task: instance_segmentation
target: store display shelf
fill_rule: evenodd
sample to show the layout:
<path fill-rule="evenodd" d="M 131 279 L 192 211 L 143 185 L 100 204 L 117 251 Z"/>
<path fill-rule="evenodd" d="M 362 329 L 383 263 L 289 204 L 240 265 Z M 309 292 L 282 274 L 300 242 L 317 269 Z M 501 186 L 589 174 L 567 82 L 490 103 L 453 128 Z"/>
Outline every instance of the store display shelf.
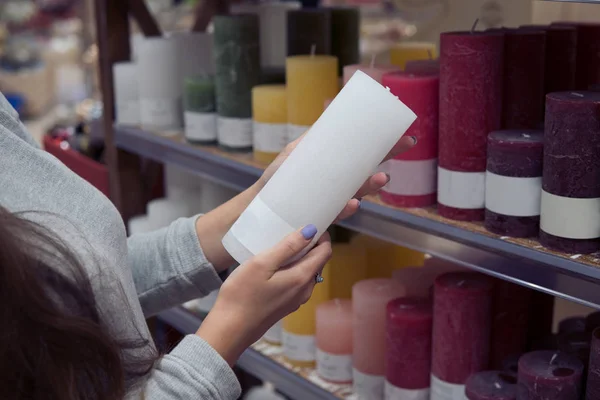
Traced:
<path fill-rule="evenodd" d="M 544 1 L 557 2 L 578 3 L 585 3 L 600 4 L 600 0 L 546 0 Z"/>
<path fill-rule="evenodd" d="M 243 353 L 237 364 L 240 368 L 262 380 L 273 383 L 279 391 L 293 399 L 306 399 L 327 400 L 348 399 L 352 392 L 351 385 L 336 385 L 328 383 L 318 378 L 313 370 L 304 368 L 295 368 L 285 363 L 282 359 L 279 346 L 273 346 L 261 341 L 255 344 Z M 201 317 L 181 307 L 176 307 L 158 315 L 159 319 L 183 334 L 190 334 L 195 333 L 202 321 Z"/>
<path fill-rule="evenodd" d="M 507 280 L 593 307 L 600 307 L 600 255 L 569 255 L 550 251 L 543 248 L 536 240 L 518 239 L 497 236 L 486 231 L 481 224 L 453 221 L 440 217 L 434 207 L 421 209 L 398 209 L 385 205 L 374 197 L 362 202 L 361 212 L 340 224 L 350 229 L 417 250 L 426 252 L 440 258 Z M 224 152 L 215 147 L 188 145 L 181 136 L 164 137 L 133 127 L 115 126 L 115 140 L 117 147 L 160 162 L 171 163 L 187 169 L 198 175 L 233 189 L 242 190 L 251 185 L 260 175 L 264 166 L 252 160 L 252 156 L 248 154 L 237 154 Z"/>

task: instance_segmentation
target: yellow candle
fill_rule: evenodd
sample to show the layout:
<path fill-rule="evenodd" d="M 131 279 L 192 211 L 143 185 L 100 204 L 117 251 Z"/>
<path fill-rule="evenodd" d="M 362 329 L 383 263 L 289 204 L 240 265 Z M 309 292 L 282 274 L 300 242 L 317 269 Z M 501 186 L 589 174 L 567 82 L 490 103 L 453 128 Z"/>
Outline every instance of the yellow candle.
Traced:
<path fill-rule="evenodd" d="M 426 42 L 405 42 L 394 45 L 390 50 L 390 58 L 391 64 L 398 66 L 403 69 L 404 69 L 408 61 L 417 60 L 424 60 L 436 58 L 436 48 L 435 44 Z"/>
<path fill-rule="evenodd" d="M 315 340 L 316 320 L 316 308 L 321 304 L 329 300 L 329 287 L 327 283 L 331 278 L 328 265 L 323 270 L 322 276 L 326 280 L 322 283 L 315 285 L 311 298 L 296 311 L 284 318 L 283 323 L 283 353 L 287 361 L 296 366 L 303 367 L 314 367 L 316 359 L 316 344 Z"/>
<path fill-rule="evenodd" d="M 404 267 L 411 266 L 422 266 L 424 262 L 425 254 L 365 235 L 358 235 L 353 240 L 353 244 L 361 245 L 365 247 L 367 255 L 368 275 L 369 278 L 391 278 L 394 270 Z"/>
<path fill-rule="evenodd" d="M 346 243 L 337 243 L 333 245 L 333 252 L 331 260 L 329 262 L 329 273 L 330 277 L 329 282 L 330 298 L 350 299 L 352 292 L 352 286 L 356 283 L 361 280 L 367 279 L 367 256 L 365 247 L 356 244 Z"/>
<path fill-rule="evenodd" d="M 252 88 L 253 134 L 254 158 L 258 161 L 267 164 L 271 163 L 283 149 L 287 143 L 287 95 L 285 85 L 260 85 Z"/>
<path fill-rule="evenodd" d="M 288 100 L 288 140 L 293 141 L 307 130 L 319 117 L 323 111 L 323 106 L 326 100 L 334 98 L 339 91 L 338 62 L 336 57 L 323 55 L 289 56 L 286 61 L 286 76 Z"/>

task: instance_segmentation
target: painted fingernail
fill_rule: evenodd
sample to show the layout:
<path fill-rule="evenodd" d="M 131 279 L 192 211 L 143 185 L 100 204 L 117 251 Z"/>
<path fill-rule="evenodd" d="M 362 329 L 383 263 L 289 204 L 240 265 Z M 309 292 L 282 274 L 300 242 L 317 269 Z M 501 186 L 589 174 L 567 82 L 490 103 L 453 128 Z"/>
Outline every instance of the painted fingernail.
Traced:
<path fill-rule="evenodd" d="M 413 146 L 417 144 L 417 140 L 418 141 L 416 136 L 410 136 L 410 137 L 413 142 Z"/>
<path fill-rule="evenodd" d="M 361 208 L 362 204 L 362 200 L 364 199 L 361 198 L 356 199 L 358 200 L 358 208 Z"/>
<path fill-rule="evenodd" d="M 301 232 L 305 240 L 309 240 L 313 238 L 316 235 L 317 231 L 317 227 L 313 224 L 309 224 L 302 229 Z"/>
<path fill-rule="evenodd" d="M 386 184 L 390 182 L 391 178 L 390 174 L 389 173 L 385 173 L 387 179 L 386 180 Z"/>

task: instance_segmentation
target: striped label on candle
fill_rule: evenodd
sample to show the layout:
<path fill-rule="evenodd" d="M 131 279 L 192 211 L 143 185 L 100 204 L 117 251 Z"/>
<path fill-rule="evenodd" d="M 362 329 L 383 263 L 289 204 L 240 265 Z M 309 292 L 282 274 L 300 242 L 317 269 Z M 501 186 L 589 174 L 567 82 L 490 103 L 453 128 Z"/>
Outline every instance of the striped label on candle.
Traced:
<path fill-rule="evenodd" d="M 254 121 L 253 133 L 254 137 L 253 142 L 254 150 L 269 153 L 278 153 L 283 150 L 287 143 L 287 124 L 262 123 Z"/>
<path fill-rule="evenodd" d="M 118 101 L 116 105 L 116 117 L 117 123 L 127 125 L 136 125 L 140 123 L 140 103 L 138 99 L 132 99 L 130 100 L 126 100 Z"/>
<path fill-rule="evenodd" d="M 316 343 L 314 335 L 299 335 L 291 333 L 283 329 L 282 336 L 283 352 L 286 358 L 294 361 L 309 362 L 315 361 L 316 357 Z"/>
<path fill-rule="evenodd" d="M 386 380 L 385 383 L 385 387 L 384 400 L 430 400 L 430 388 L 420 389 L 403 389 L 393 385 Z"/>
<path fill-rule="evenodd" d="M 432 374 L 431 377 L 431 396 L 430 400 L 468 400 L 465 393 L 465 385 L 456 384 L 452 384 L 441 380 Z"/>
<path fill-rule="evenodd" d="M 541 190 L 542 186 L 542 177 L 510 177 L 498 175 L 486 170 L 486 181 L 485 204 L 486 209 L 499 214 L 523 217 L 540 215 Z"/>
<path fill-rule="evenodd" d="M 290 143 L 297 139 L 310 129 L 310 126 L 304 126 L 291 124 L 287 124 L 287 142 Z"/>
<path fill-rule="evenodd" d="M 331 382 L 336 382 L 340 383 L 351 382 L 353 377 L 352 374 L 352 354 L 344 355 L 338 355 L 325 352 L 317 348 L 317 372 L 321 378 Z"/>
<path fill-rule="evenodd" d="M 184 113 L 185 137 L 191 141 L 213 141 L 217 140 L 217 118 L 216 113 L 203 113 L 187 111 Z"/>
<path fill-rule="evenodd" d="M 366 374 L 361 372 L 354 368 L 353 369 L 353 386 L 356 396 L 361 400 L 375 400 L 382 399 L 384 395 L 385 377 L 383 376 Z"/>
<path fill-rule="evenodd" d="M 600 237 L 600 198 L 571 198 L 554 195 L 542 190 L 541 201 L 541 211 L 540 228 L 545 232 L 558 237 L 573 239 L 592 239 Z"/>
<path fill-rule="evenodd" d="M 181 105 L 180 99 L 174 98 L 162 98 L 156 99 L 140 98 L 140 123 L 144 126 L 148 126 L 158 128 L 176 128 L 182 126 L 181 115 Z"/>
<path fill-rule="evenodd" d="M 264 335 L 264 339 L 271 343 L 278 344 L 282 343 L 282 326 L 283 324 L 281 320 L 280 320 L 271 327 Z"/>
<path fill-rule="evenodd" d="M 392 159 L 385 163 L 386 172 L 390 174 L 391 179 L 384 189 L 387 192 L 392 194 L 410 196 L 417 196 L 435 193 L 437 189 L 437 159 L 423 160 L 400 160 Z"/>
<path fill-rule="evenodd" d="M 484 208 L 485 200 L 485 172 L 466 172 L 452 171 L 438 166 L 438 202 L 446 206 L 462 209 L 479 209 Z"/>
<path fill-rule="evenodd" d="M 252 120 L 248 118 L 232 118 L 219 116 L 217 122 L 217 128 L 219 144 L 235 148 L 240 148 L 251 147 L 253 135 L 252 129 L 253 127 Z"/>

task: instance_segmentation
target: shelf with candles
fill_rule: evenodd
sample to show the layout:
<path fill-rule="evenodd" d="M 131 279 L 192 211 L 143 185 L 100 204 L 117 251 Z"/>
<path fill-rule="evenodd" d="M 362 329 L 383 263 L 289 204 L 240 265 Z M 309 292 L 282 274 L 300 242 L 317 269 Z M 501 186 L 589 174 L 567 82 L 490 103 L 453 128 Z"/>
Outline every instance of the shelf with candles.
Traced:
<path fill-rule="evenodd" d="M 422 208 L 395 208 L 385 204 L 376 198 L 369 198 L 362 202 L 361 210 L 357 215 L 340 224 L 350 229 L 431 254 L 437 257 L 513 282 L 587 305 L 600 306 L 600 292 L 596 289 L 600 278 L 600 256 L 558 253 L 544 248 L 537 240 L 505 237 L 488 232 L 481 222 L 465 222 L 449 220 L 439 215 L 435 206 Z M 265 168 L 265 164 L 254 161 L 251 153 L 244 154 L 225 152 L 214 146 L 189 145 L 181 135 L 163 136 L 131 126 L 115 125 L 115 143 L 117 147 L 160 162 L 174 164 L 185 168 L 198 175 L 232 189 L 241 191 L 253 184 Z"/>
<path fill-rule="evenodd" d="M 280 392 L 294 399 L 352 399 L 352 384 L 335 384 L 329 383 L 319 378 L 313 368 L 304 368 L 294 367 L 285 361 L 281 353 L 281 346 L 271 345 L 262 339 L 244 352 L 238 361 L 237 366 L 262 380 L 273 383 Z M 158 315 L 159 319 L 183 334 L 191 334 L 195 333 L 202 320 L 201 316 L 190 311 L 183 307 L 176 307 Z"/>

